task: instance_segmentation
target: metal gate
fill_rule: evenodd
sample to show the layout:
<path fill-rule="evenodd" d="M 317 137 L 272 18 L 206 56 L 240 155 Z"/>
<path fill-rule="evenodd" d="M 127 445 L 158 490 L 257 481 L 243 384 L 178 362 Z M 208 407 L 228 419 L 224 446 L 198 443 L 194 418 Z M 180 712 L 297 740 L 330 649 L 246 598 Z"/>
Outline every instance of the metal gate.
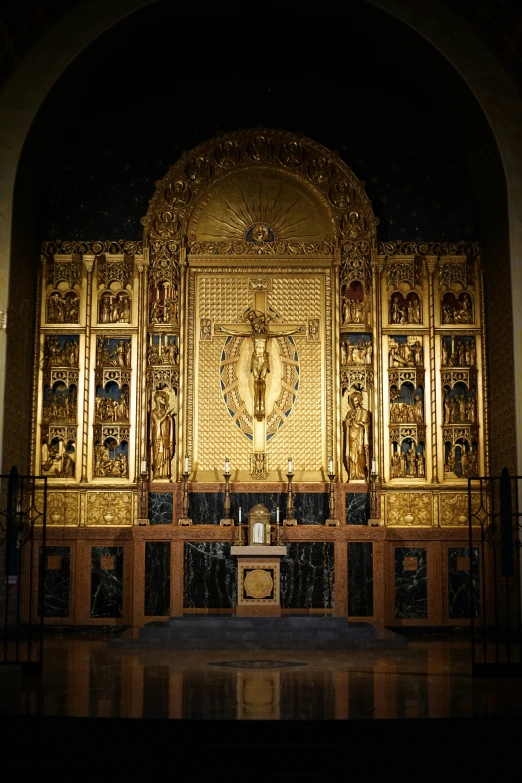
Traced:
<path fill-rule="evenodd" d="M 473 674 L 477 676 L 522 676 L 521 566 L 522 500 L 522 477 L 512 477 L 505 467 L 500 477 L 468 478 L 468 489 L 469 548 L 471 552 L 472 541 L 480 530 L 480 562 L 482 566 L 482 579 L 479 572 L 479 560 L 470 565 L 471 595 L 474 595 L 474 588 L 480 584 L 481 612 L 471 611 L 472 653 Z"/>
<path fill-rule="evenodd" d="M 0 475 L 0 550 L 3 554 L 3 567 L 0 604 L 2 608 L 0 665 L 16 664 L 21 666 L 23 672 L 30 674 L 40 673 L 43 659 L 43 622 L 45 614 L 43 604 L 45 568 L 38 568 L 38 584 L 34 584 L 36 567 L 40 552 L 44 553 L 46 541 L 47 477 L 20 475 L 14 466 L 9 475 Z M 36 524 L 41 532 L 37 542 L 34 534 Z"/>

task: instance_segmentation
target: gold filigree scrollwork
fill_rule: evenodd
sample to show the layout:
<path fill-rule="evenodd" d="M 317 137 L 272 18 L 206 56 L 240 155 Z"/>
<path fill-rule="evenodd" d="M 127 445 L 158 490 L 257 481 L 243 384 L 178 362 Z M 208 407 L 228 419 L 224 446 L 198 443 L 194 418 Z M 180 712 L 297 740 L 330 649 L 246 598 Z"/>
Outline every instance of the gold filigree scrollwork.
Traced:
<path fill-rule="evenodd" d="M 265 480 L 268 476 L 270 471 L 269 466 L 268 455 L 265 453 L 255 453 L 250 455 L 250 474 L 254 480 Z"/>
<path fill-rule="evenodd" d="M 95 256 L 108 255 L 124 255 L 128 256 L 141 255 L 143 252 L 143 244 L 141 240 L 115 240 L 67 241 L 58 240 L 54 241 L 47 241 L 42 244 L 42 254 L 47 259 L 57 254 L 82 256 L 85 255 Z M 80 280 L 81 278 L 81 268 L 80 270 Z"/>
<path fill-rule="evenodd" d="M 474 260 L 472 254 L 465 258 L 455 259 L 444 258 L 440 260 L 438 267 L 439 283 L 442 289 L 450 290 L 456 282 L 465 288 L 473 287 L 474 281 Z"/>
<path fill-rule="evenodd" d="M 386 494 L 387 522 L 388 526 L 426 526 L 431 527 L 433 523 L 432 498 L 431 493 L 424 492 L 420 493 L 399 493 L 391 492 Z"/>
<path fill-rule="evenodd" d="M 82 274 L 82 265 L 80 260 L 73 258 L 67 260 L 61 259 L 55 259 L 50 251 L 49 243 L 44 243 L 43 250 L 45 261 L 45 265 L 47 284 L 55 288 L 62 282 L 66 282 L 71 290 L 77 286 L 81 286 Z M 64 253 L 67 251 L 54 249 L 54 253 L 60 252 Z"/>
<path fill-rule="evenodd" d="M 440 527 L 446 527 L 451 526 L 464 527 L 468 527 L 468 515 L 469 511 L 468 500 L 468 495 L 465 493 L 453 493 L 443 492 L 440 496 Z M 472 514 L 477 516 L 473 520 L 473 524 L 479 524 L 479 520 L 486 517 L 486 510 L 482 509 L 480 493 L 475 493 L 471 492 L 471 506 Z"/>
<path fill-rule="evenodd" d="M 481 247 L 479 242 L 467 242 L 463 241 L 457 242 L 415 242 L 398 240 L 394 241 L 378 242 L 377 247 L 378 254 L 383 256 L 404 255 L 437 256 L 465 255 L 471 258 L 476 257 L 481 255 Z"/>
<path fill-rule="evenodd" d="M 131 492 L 87 492 L 86 526 L 128 526 L 132 525 L 133 508 L 133 496 Z"/>

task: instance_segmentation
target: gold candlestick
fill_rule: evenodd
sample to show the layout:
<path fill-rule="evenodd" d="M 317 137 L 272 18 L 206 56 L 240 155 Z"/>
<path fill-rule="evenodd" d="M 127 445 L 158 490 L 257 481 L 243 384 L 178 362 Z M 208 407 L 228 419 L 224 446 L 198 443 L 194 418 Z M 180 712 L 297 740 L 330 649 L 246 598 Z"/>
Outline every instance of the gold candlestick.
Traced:
<path fill-rule="evenodd" d="M 234 522 L 230 515 L 230 488 L 229 484 L 230 480 L 230 474 L 227 470 L 223 475 L 225 480 L 225 491 L 224 508 L 224 512 L 225 516 L 220 521 L 220 525 L 225 526 L 233 526 Z"/>
<path fill-rule="evenodd" d="M 293 501 L 293 495 L 292 484 L 294 473 L 290 471 L 286 474 L 287 478 L 287 498 L 286 517 L 283 521 L 283 524 L 287 526 L 292 526 L 297 525 L 297 521 L 294 516 Z"/>

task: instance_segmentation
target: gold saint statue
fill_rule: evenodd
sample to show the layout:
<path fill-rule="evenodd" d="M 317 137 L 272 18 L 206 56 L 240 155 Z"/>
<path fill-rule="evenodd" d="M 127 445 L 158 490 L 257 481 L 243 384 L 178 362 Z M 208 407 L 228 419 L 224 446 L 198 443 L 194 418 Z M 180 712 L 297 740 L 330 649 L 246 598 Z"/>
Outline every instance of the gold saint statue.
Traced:
<path fill-rule="evenodd" d="M 302 325 L 289 331 L 276 332 L 270 331 L 268 327 L 269 320 L 264 313 L 256 310 L 250 310 L 245 316 L 245 320 L 249 321 L 251 328 L 251 335 L 253 350 L 250 370 L 254 379 L 254 415 L 257 420 L 263 420 L 265 416 L 265 402 L 266 376 L 270 371 L 268 347 L 268 339 L 289 336 L 303 331 Z M 222 326 L 217 326 L 216 331 L 235 336 L 247 336 L 243 331 L 235 330 Z"/>
<path fill-rule="evenodd" d="M 369 446 L 370 412 L 363 407 L 363 395 L 356 390 L 350 397 L 351 407 L 344 420 L 344 438 L 345 442 L 344 455 L 344 460 L 348 475 L 348 481 L 359 479 L 365 479 L 369 463 Z"/>

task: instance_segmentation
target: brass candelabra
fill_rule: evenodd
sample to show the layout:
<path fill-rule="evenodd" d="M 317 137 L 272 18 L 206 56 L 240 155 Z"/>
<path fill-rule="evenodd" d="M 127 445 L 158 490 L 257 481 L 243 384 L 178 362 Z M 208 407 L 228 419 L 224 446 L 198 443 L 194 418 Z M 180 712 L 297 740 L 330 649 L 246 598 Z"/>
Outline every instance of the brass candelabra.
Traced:
<path fill-rule="evenodd" d="M 294 474 L 290 469 L 287 474 L 287 496 L 286 517 L 283 521 L 283 524 L 287 526 L 297 525 L 297 521 L 294 516 L 293 499 L 293 494 L 292 483 Z"/>
<path fill-rule="evenodd" d="M 339 526 L 340 524 L 339 519 L 336 518 L 335 513 L 335 495 L 334 482 L 337 475 L 332 471 L 328 473 L 329 485 L 329 516 L 325 523 L 327 527 L 328 526 Z"/>
<path fill-rule="evenodd" d="M 224 517 L 220 521 L 220 525 L 225 526 L 234 526 L 234 521 L 230 515 L 230 478 L 231 474 L 226 470 L 224 474 L 225 484 L 224 507 Z"/>

